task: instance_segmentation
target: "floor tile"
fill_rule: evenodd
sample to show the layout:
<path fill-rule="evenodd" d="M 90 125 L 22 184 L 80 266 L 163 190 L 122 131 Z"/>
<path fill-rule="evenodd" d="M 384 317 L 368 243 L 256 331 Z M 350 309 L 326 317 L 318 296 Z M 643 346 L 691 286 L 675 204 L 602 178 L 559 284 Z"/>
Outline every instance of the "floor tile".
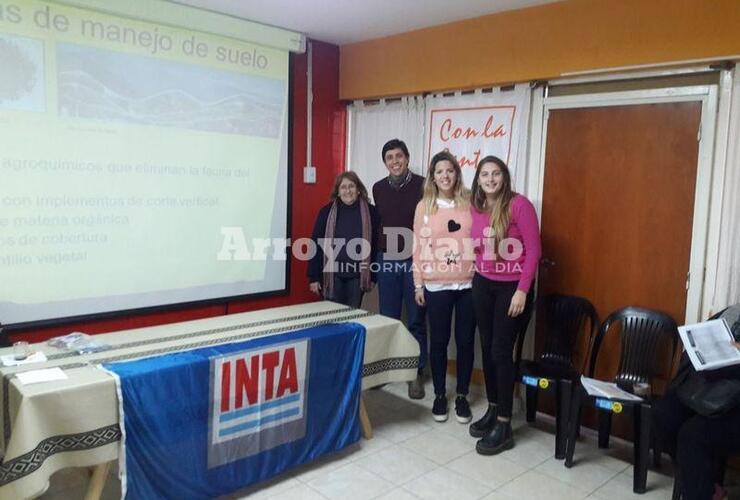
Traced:
<path fill-rule="evenodd" d="M 373 427 L 374 435 L 393 443 L 400 443 L 431 430 L 430 426 L 424 423 L 406 419 L 401 420 L 396 420 L 388 422 L 383 422 Z"/>
<path fill-rule="evenodd" d="M 547 460 L 535 468 L 536 471 L 556 479 L 564 483 L 584 491 L 589 494 L 604 484 L 619 473 L 619 472 L 595 463 L 585 461 L 570 468 L 565 468 L 563 460 L 558 460 L 553 457 Z"/>
<path fill-rule="evenodd" d="M 523 419 L 514 419 L 514 427 L 515 439 L 526 441 L 536 441 L 552 449 L 553 455 L 555 448 L 555 436 L 554 431 L 545 430 L 541 428 L 539 423 L 533 424 L 529 424 Z"/>
<path fill-rule="evenodd" d="M 474 446 L 477 439 L 470 436 L 469 431 L 470 423 L 462 424 L 457 421 L 454 414 L 454 408 L 451 406 L 450 414 L 447 421 L 441 423 L 432 421 L 430 424 L 433 430 L 446 433 L 464 441 L 469 441 L 472 447 Z M 429 415 L 430 420 L 432 419 L 430 410 Z"/>
<path fill-rule="evenodd" d="M 374 499 L 375 500 L 418 500 L 418 497 L 403 489 L 399 487 Z"/>
<path fill-rule="evenodd" d="M 302 483 L 288 474 L 283 474 L 271 480 L 266 481 L 252 487 L 240 490 L 222 498 L 222 500 L 234 500 L 248 497 L 255 500 L 273 498 L 286 492 L 286 491 L 301 485 Z"/>
<path fill-rule="evenodd" d="M 546 460 L 554 456 L 554 446 L 548 446 L 543 444 L 536 440 L 519 439 L 516 432 L 514 432 L 515 446 L 511 449 L 503 452 L 499 455 L 500 457 L 518 464 L 529 469 L 534 468 Z"/>
<path fill-rule="evenodd" d="M 390 447 L 366 457 L 353 463 L 363 468 L 396 485 L 401 485 L 410 481 L 438 467 L 436 463 L 399 445 L 394 445 Z"/>
<path fill-rule="evenodd" d="M 350 463 L 349 457 L 351 456 L 351 451 L 349 449 L 344 453 L 337 453 L 322 457 L 315 461 L 301 466 L 294 470 L 296 479 L 303 483 L 307 483 L 314 479 L 327 473 L 342 467 Z"/>
<path fill-rule="evenodd" d="M 464 441 L 448 434 L 433 431 L 429 431 L 403 442 L 402 446 L 438 464 L 443 465 L 471 451 L 474 447 L 474 443 L 468 440 Z"/>
<path fill-rule="evenodd" d="M 329 499 L 344 500 L 350 497 L 354 500 L 364 500 L 376 497 L 393 489 L 394 485 L 369 471 L 352 463 L 320 475 L 306 484 Z"/>
<path fill-rule="evenodd" d="M 632 463 L 633 457 L 633 449 L 631 443 L 626 443 L 616 439 L 611 439 L 609 448 L 603 449 L 598 447 L 596 434 L 592 436 L 581 436 L 577 442 L 574 451 L 573 460 L 574 464 L 578 464 L 587 462 L 596 464 L 621 472 Z M 664 461 L 670 461 L 669 457 L 664 456 Z"/>
<path fill-rule="evenodd" d="M 635 494 L 633 491 L 633 478 L 631 473 L 619 473 L 604 485 L 593 492 L 593 496 L 601 499 L 608 500 L 667 500 L 671 498 L 672 494 L 672 478 L 649 471 L 647 482 L 647 492 L 643 494 Z"/>
<path fill-rule="evenodd" d="M 381 437 L 375 436 L 373 438 L 368 440 L 363 438 L 355 444 L 347 448 L 347 459 L 351 461 L 356 461 L 389 447 L 395 444 L 390 441 Z"/>
<path fill-rule="evenodd" d="M 483 456 L 473 451 L 454 460 L 445 466 L 445 467 L 466 477 L 477 481 L 493 489 L 497 489 L 527 471 L 528 469 L 520 465 L 497 456 Z"/>
<path fill-rule="evenodd" d="M 486 495 L 492 491 L 488 486 L 466 477 L 444 467 L 440 467 L 404 485 L 403 489 L 422 499 L 439 500 L 471 500 L 480 498 Z"/>
<path fill-rule="evenodd" d="M 243 500 L 252 500 L 258 498 L 281 500 L 326 500 L 326 497 L 321 494 L 307 485 L 298 482 L 297 485 L 292 486 L 291 488 L 285 489 L 270 495 L 264 496 L 257 496 L 251 495 L 243 497 Z"/>
<path fill-rule="evenodd" d="M 510 496 L 504 493 L 499 490 L 497 490 L 483 497 L 481 500 L 530 500 L 528 499 L 523 499 Z"/>
<path fill-rule="evenodd" d="M 516 478 L 505 485 L 497 491 L 514 498 L 527 499 L 570 500 L 577 500 L 585 498 L 588 494 L 582 490 L 572 487 L 553 478 L 535 471 L 529 471 L 524 474 Z"/>

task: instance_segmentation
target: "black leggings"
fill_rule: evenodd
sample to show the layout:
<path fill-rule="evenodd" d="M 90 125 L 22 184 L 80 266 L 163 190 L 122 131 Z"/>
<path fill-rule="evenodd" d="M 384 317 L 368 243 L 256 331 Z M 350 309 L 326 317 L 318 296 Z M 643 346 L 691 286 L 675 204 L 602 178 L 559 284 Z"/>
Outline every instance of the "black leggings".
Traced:
<path fill-rule="evenodd" d="M 472 293 L 470 289 L 462 290 L 447 290 L 431 292 L 425 289 L 426 303 L 429 321 L 430 341 L 430 352 L 429 359 L 434 387 L 435 395 L 446 395 L 447 354 L 451 331 L 454 310 L 455 339 L 457 352 L 457 381 L 456 394 L 461 395 L 467 395 L 473 367 L 474 357 L 475 320 L 472 299 Z"/>
<path fill-rule="evenodd" d="M 515 373 L 513 359 L 513 350 L 518 334 L 526 328 L 531 313 L 532 293 L 528 295 L 524 311 L 514 319 L 508 315 L 511 300 L 518 286 L 518 282 L 507 282 L 490 280 L 476 273 L 473 279 L 473 298 L 475 313 L 481 341 L 482 359 L 487 398 L 490 403 L 497 404 L 497 416 L 511 418 Z"/>

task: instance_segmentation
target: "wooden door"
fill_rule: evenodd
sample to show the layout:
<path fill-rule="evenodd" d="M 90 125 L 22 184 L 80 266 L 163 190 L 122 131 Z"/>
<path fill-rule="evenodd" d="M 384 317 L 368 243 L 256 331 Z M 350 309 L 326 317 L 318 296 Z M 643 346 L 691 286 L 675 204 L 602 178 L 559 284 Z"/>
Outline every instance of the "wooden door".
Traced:
<path fill-rule="evenodd" d="M 687 295 L 686 286 L 689 263 L 698 153 L 698 132 L 701 114 L 701 101 L 552 110 L 548 118 L 542 213 L 543 257 L 553 264 L 540 266 L 539 294 L 554 292 L 584 296 L 592 301 L 601 321 L 613 310 L 630 305 L 650 308 L 668 313 L 681 325 L 684 321 Z M 619 349 L 615 339 L 607 339 L 600 352 L 597 376 L 608 378 L 616 373 Z M 670 375 L 670 363 L 660 367 L 663 383 Z M 579 362 L 586 355 L 586 345 L 579 347 Z"/>

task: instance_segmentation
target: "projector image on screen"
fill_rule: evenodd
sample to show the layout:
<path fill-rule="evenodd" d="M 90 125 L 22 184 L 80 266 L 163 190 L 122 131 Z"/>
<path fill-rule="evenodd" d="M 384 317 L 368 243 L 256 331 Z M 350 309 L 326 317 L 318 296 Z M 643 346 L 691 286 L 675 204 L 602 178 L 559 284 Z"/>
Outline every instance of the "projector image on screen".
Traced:
<path fill-rule="evenodd" d="M 16 17 L 0 18 L 0 254 L 0 324 L 14 324 L 285 290 L 287 284 L 285 246 L 248 254 L 250 258 L 224 258 L 224 228 L 241 228 L 248 249 L 257 242 L 278 242 L 287 239 L 288 52 L 237 40 L 43 2 L 20 3 Z M 35 12 L 50 5 L 50 18 L 64 15 L 66 30 L 40 27 Z"/>

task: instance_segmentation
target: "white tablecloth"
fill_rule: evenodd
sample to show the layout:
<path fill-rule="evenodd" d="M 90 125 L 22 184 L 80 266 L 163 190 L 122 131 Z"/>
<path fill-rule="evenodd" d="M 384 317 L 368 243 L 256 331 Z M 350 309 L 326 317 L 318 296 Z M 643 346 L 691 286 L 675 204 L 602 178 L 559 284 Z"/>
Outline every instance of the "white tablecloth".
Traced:
<path fill-rule="evenodd" d="M 95 339 L 111 345 L 113 349 L 95 354 L 79 355 L 39 344 L 32 347 L 47 354 L 48 361 L 39 364 L 0 368 L 3 379 L 0 441 L 4 455 L 0 471 L 0 499 L 15 499 L 32 497 L 40 494 L 47 488 L 49 477 L 62 468 L 96 465 L 117 459 L 120 435 L 116 390 L 113 378 L 94 365 L 152 356 L 218 344 L 234 342 L 331 323 L 351 321 L 364 325 L 367 329 L 362 382 L 363 389 L 386 383 L 412 380 L 416 375 L 419 351 L 419 345 L 400 322 L 386 317 L 328 302 L 317 302 L 152 327 L 122 331 L 95 336 Z M 69 378 L 65 380 L 26 385 L 22 385 L 15 376 L 18 372 L 59 366 Z M 0 355 L 9 354 L 11 350 L 0 350 Z"/>

